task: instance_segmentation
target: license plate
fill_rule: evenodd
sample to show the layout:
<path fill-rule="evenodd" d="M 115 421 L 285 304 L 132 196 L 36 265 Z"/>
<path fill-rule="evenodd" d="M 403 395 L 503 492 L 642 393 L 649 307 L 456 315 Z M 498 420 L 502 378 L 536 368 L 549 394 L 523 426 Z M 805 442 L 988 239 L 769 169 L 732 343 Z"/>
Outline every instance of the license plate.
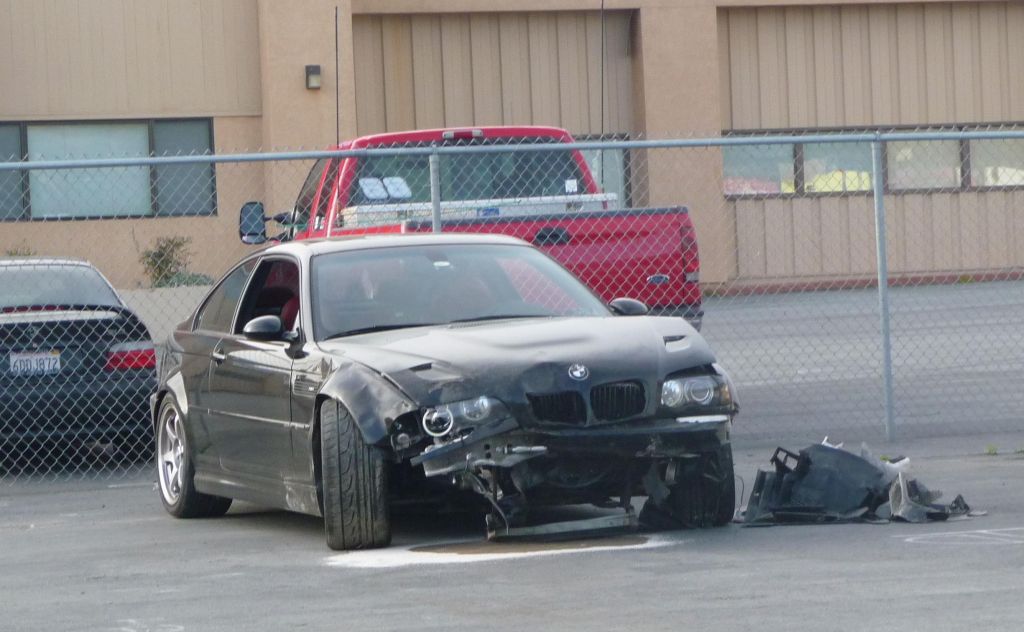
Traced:
<path fill-rule="evenodd" d="M 51 375 L 61 372 L 61 353 L 55 349 L 50 351 L 17 353 L 10 353 L 9 371 L 12 375 L 21 376 L 30 376 Z"/>

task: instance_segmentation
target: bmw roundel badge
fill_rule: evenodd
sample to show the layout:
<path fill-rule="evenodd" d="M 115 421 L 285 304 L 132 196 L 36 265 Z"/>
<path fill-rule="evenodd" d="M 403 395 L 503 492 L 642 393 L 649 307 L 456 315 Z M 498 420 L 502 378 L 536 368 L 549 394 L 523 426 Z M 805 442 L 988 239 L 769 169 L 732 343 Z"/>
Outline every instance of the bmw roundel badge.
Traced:
<path fill-rule="evenodd" d="M 585 381 L 589 376 L 589 369 L 584 365 L 580 363 L 573 363 L 568 369 L 568 373 L 571 378 L 578 381 Z"/>

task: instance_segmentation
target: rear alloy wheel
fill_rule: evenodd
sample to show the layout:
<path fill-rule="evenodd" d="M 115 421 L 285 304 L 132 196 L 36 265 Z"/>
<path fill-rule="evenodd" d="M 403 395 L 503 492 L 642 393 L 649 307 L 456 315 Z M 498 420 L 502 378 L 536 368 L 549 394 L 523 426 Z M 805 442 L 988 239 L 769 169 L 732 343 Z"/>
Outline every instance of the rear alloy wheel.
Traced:
<path fill-rule="evenodd" d="M 168 395 L 162 401 L 158 418 L 156 437 L 158 478 L 161 502 L 168 513 L 179 518 L 217 517 L 225 514 L 231 505 L 232 499 L 204 494 L 194 490 L 194 470 L 191 462 L 184 420 L 172 398 Z"/>
<path fill-rule="evenodd" d="M 391 539 L 390 515 L 387 494 L 387 466 L 381 449 L 365 443 L 360 430 L 347 410 L 338 403 L 329 401 L 320 406 L 320 419 L 322 467 L 323 511 L 327 544 L 333 550 L 345 550 L 387 547 Z"/>
<path fill-rule="evenodd" d="M 644 505 L 639 518 L 644 527 L 655 530 L 668 529 L 717 527 L 730 523 L 735 513 L 735 485 L 731 444 L 725 444 L 712 451 L 702 453 L 698 458 L 684 460 L 679 464 L 675 484 L 671 485 L 668 497 L 659 505 L 652 498 L 648 498 Z"/>

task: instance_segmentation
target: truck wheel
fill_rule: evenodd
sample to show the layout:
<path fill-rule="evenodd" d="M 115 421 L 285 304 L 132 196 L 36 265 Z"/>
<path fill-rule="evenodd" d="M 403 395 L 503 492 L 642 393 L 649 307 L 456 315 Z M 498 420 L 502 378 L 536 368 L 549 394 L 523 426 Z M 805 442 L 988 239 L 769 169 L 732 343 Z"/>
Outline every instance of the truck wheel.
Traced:
<path fill-rule="evenodd" d="M 384 547 L 390 545 L 391 533 L 387 489 L 387 465 L 379 448 L 366 444 L 358 427 L 347 410 L 338 403 L 329 401 L 322 405 L 319 413 L 321 437 L 323 512 L 327 544 L 333 550 L 346 550 Z"/>
<path fill-rule="evenodd" d="M 171 396 L 165 396 L 161 404 L 156 432 L 156 440 L 158 479 L 161 501 L 166 511 L 176 518 L 195 518 L 220 516 L 227 512 L 233 499 L 209 495 L 196 491 L 194 484 L 194 472 L 184 420 Z"/>
<path fill-rule="evenodd" d="M 683 462 L 677 475 L 677 483 L 670 488 L 669 496 L 658 506 L 651 497 L 645 502 L 639 518 L 642 525 L 652 530 L 715 527 L 727 525 L 732 519 L 735 511 L 735 484 L 731 444 L 725 444 L 712 451 L 702 453 L 698 458 Z"/>

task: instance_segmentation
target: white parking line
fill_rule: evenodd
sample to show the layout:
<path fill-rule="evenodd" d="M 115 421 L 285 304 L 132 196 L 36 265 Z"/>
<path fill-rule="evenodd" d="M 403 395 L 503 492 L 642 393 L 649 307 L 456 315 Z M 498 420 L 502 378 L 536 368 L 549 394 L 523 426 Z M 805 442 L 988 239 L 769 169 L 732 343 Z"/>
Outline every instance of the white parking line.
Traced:
<path fill-rule="evenodd" d="M 1024 545 L 1024 527 L 1017 527 L 1013 528 L 991 529 L 952 532 L 934 533 L 911 536 L 892 536 L 904 538 L 906 543 L 931 544 L 979 544 Z"/>
<path fill-rule="evenodd" d="M 133 483 L 129 483 L 113 484 L 107 485 L 107 489 L 135 488 L 155 487 L 156 483 L 154 482 L 134 482 Z"/>
<path fill-rule="evenodd" d="M 596 544 L 595 540 L 579 542 L 495 544 L 478 541 L 405 546 L 374 550 L 346 552 L 328 557 L 324 563 L 330 567 L 370 569 L 379 568 L 394 568 L 407 566 L 453 564 L 516 560 L 534 557 L 614 551 L 653 549 L 681 544 L 683 540 L 660 536 L 644 536 L 604 540 L 609 544 Z"/>

